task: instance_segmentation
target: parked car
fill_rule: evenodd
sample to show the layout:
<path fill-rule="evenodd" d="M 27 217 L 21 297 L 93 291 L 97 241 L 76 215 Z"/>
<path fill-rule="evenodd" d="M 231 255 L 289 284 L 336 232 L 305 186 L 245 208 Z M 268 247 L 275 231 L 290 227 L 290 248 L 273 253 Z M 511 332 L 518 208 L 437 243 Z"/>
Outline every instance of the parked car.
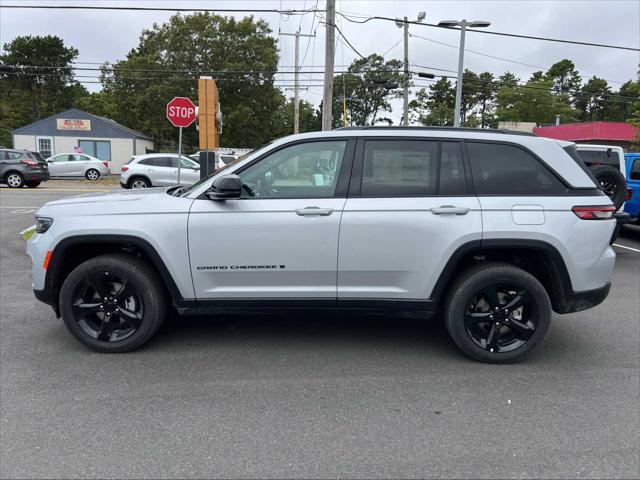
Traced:
<path fill-rule="evenodd" d="M 578 154 L 585 164 L 591 171 L 600 184 L 602 189 L 612 200 L 617 209 L 621 211 L 627 192 L 624 152 L 621 147 L 603 145 L 577 144 L 576 147 Z"/>
<path fill-rule="evenodd" d="M 640 225 L 640 153 L 627 153 L 625 156 L 626 166 L 627 184 L 630 191 L 629 197 L 624 206 L 624 211 L 629 214 L 631 218 L 631 222 Z"/>
<path fill-rule="evenodd" d="M 37 232 L 26 245 L 33 264 L 33 286 L 37 298 L 51 305 L 73 335 L 90 348 L 103 352 L 125 352 L 139 347 L 156 333 L 172 305 L 179 314 L 211 314 L 269 308 L 352 309 L 408 313 L 424 318 L 442 310 L 447 331 L 462 351 L 476 360 L 501 364 L 521 359 L 542 343 L 555 313 L 563 314 L 591 308 L 607 298 L 616 255 L 610 244 L 616 224 L 614 207 L 578 158 L 575 162 L 567 151 L 572 143 L 526 135 L 476 129 L 364 127 L 294 135 L 277 140 L 194 185 L 66 198 L 49 202 L 36 212 Z"/>
<path fill-rule="evenodd" d="M 50 176 L 47 163 L 38 152 L 34 152 L 25 150 L 7 149 L 0 149 L 0 183 L 6 184 L 12 188 L 19 188 L 25 186 L 32 188 L 39 186 L 41 182 L 49 180 Z"/>
<path fill-rule="evenodd" d="M 122 168 L 120 183 L 123 188 L 139 189 L 160 186 L 176 185 L 178 182 L 178 154 L 171 154 L 158 153 L 152 154 L 133 156 Z M 190 185 L 196 182 L 200 179 L 199 164 L 186 156 L 180 157 L 181 166 L 180 171 L 180 184 L 185 185 Z"/>
<path fill-rule="evenodd" d="M 108 176 L 110 172 L 108 161 L 103 161 L 90 155 L 77 153 L 62 153 L 47 158 L 50 174 L 54 177 L 84 177 L 90 180 L 96 180 L 103 176 Z"/>
<path fill-rule="evenodd" d="M 236 154 L 232 152 L 228 152 L 224 153 L 216 152 L 215 155 L 215 169 L 218 169 L 236 160 L 244 154 Z M 200 164 L 200 150 L 194 154 L 193 154 L 188 157 Z"/>

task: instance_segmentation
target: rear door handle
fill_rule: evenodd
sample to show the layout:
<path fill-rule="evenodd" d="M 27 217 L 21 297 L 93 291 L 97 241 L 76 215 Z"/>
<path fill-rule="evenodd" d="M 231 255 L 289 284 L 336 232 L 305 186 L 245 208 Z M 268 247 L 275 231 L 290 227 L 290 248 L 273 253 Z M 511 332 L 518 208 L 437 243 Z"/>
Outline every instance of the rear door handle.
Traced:
<path fill-rule="evenodd" d="M 327 216 L 333 213 L 334 209 L 330 208 L 322 208 L 313 206 L 311 207 L 307 207 L 295 210 L 296 214 L 300 216 Z"/>
<path fill-rule="evenodd" d="M 435 215 L 449 214 L 460 215 L 466 215 L 470 210 L 470 208 L 462 207 L 457 207 L 449 205 L 445 205 L 440 207 L 434 208 L 431 209 L 431 213 Z"/>

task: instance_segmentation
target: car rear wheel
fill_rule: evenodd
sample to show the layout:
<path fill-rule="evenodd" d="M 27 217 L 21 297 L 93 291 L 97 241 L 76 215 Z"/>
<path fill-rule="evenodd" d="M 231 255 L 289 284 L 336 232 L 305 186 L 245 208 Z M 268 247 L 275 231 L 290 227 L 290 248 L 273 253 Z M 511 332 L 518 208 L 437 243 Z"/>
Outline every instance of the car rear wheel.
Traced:
<path fill-rule="evenodd" d="M 34 188 L 38 187 L 41 183 L 40 181 L 30 181 L 25 183 L 28 188 Z"/>
<path fill-rule="evenodd" d="M 445 322 L 448 331 L 453 340 L 464 353 L 475 360 L 490 363 L 508 363 L 521 360 L 539 346 L 548 331 L 552 315 L 552 309 L 548 294 L 540 282 L 528 272 L 509 264 L 497 263 L 486 263 L 470 268 L 460 276 L 452 287 L 446 303 Z"/>
<path fill-rule="evenodd" d="M 141 189 L 148 188 L 152 185 L 151 184 L 147 179 L 140 177 L 135 177 L 129 181 L 129 188 L 134 189 Z"/>
<path fill-rule="evenodd" d="M 152 337 L 163 323 L 166 313 L 166 306 L 164 290 L 155 272 L 143 261 L 130 255 L 122 254 L 108 254 L 93 258 L 81 264 L 72 271 L 63 283 L 59 299 L 63 321 L 72 334 L 85 345 L 96 351 L 107 353 L 126 352 L 138 348 Z"/>
<path fill-rule="evenodd" d="M 85 177 L 89 180 L 95 180 L 99 179 L 100 175 L 99 171 L 95 169 L 90 169 L 85 173 Z"/>
<path fill-rule="evenodd" d="M 16 172 L 11 172 L 6 176 L 5 180 L 7 185 L 12 188 L 19 188 L 23 187 L 24 183 L 24 179 L 22 175 L 20 173 Z"/>

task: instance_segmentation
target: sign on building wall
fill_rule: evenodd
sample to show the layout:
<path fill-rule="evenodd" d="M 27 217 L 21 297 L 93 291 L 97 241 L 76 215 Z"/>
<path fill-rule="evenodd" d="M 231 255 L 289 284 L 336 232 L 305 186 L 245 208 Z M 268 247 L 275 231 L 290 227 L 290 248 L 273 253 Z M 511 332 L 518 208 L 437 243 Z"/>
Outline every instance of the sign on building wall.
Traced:
<path fill-rule="evenodd" d="M 91 131 L 91 120 L 79 119 L 57 119 L 57 129 L 60 130 Z"/>

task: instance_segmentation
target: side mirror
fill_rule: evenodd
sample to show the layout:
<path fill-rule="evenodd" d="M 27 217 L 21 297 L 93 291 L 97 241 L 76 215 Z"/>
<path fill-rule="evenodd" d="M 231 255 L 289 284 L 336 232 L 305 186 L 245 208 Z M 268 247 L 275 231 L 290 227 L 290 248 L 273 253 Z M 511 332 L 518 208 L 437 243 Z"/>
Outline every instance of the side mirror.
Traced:
<path fill-rule="evenodd" d="M 219 177 L 214 180 L 210 189 L 206 193 L 207 197 L 212 200 L 220 200 L 240 198 L 242 189 L 242 182 L 239 176 L 232 174 Z"/>

